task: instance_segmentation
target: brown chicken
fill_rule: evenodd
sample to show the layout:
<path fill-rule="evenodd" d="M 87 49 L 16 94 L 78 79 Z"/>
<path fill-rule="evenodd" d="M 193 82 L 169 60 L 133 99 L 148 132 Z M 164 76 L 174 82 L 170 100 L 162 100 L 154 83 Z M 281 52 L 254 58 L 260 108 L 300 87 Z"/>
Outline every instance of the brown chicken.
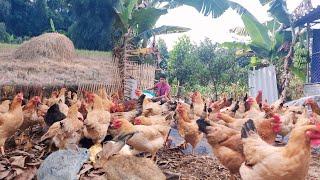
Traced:
<path fill-rule="evenodd" d="M 298 180 L 304 180 L 306 177 L 308 172 L 311 155 L 311 145 L 316 146 L 320 145 L 320 125 L 308 125 L 308 124 L 294 128 L 291 133 L 287 145 L 283 147 L 275 147 L 270 145 L 263 141 L 257 133 L 254 124 L 253 120 L 248 120 L 244 125 L 241 134 L 243 145 L 243 149 L 246 160 L 240 168 L 240 173 L 243 180 L 252 180 L 253 178 L 256 180 L 268 180 L 272 179 L 281 180 L 289 180 L 293 179 Z"/>
<path fill-rule="evenodd" d="M 313 99 L 309 98 L 309 100 L 308 98 L 305 104 L 309 106 L 311 106 L 312 112 L 316 113 L 316 114 L 320 115 L 320 109 L 318 104 Z"/>
<path fill-rule="evenodd" d="M 54 104 L 58 103 L 59 99 L 57 97 L 58 94 L 57 91 L 53 91 L 51 94 L 51 96 L 48 100 L 45 96 L 43 99 L 43 104 L 48 105 L 46 106 L 50 107 Z"/>
<path fill-rule="evenodd" d="M 23 108 L 24 119 L 23 123 L 19 129 L 23 131 L 28 128 L 38 123 L 40 122 L 38 120 L 41 118 L 35 118 L 35 115 L 37 111 L 38 107 L 38 105 L 41 101 L 41 100 L 39 96 L 34 96 L 29 100 Z"/>
<path fill-rule="evenodd" d="M 66 88 L 61 88 L 58 96 L 58 101 L 61 101 L 64 105 L 65 103 L 65 98 L 66 100 L 65 95 L 65 94 L 67 90 Z"/>
<path fill-rule="evenodd" d="M 107 135 L 107 131 L 110 123 L 111 118 L 111 114 L 107 111 L 104 108 L 102 100 L 97 94 L 92 93 L 88 93 L 87 95 L 88 99 L 89 102 L 93 102 L 93 110 L 88 113 L 86 118 L 84 122 L 85 127 L 84 130 L 84 134 L 86 138 L 92 139 L 93 143 L 98 144 L 102 142 Z"/>
<path fill-rule="evenodd" d="M 184 145 L 186 149 L 187 142 L 188 143 L 190 143 L 192 147 L 192 155 L 194 155 L 194 151 L 197 145 L 200 141 L 203 135 L 198 129 L 196 122 L 189 119 L 187 112 L 181 105 L 178 105 L 177 108 L 178 115 L 177 117 L 178 119 L 177 126 L 179 134 L 185 139 Z"/>
<path fill-rule="evenodd" d="M 134 124 L 137 125 L 157 125 L 172 126 L 174 122 L 174 117 L 173 119 L 174 112 L 172 112 L 165 116 L 158 115 L 156 116 L 148 116 L 150 117 L 141 116 L 134 118 Z"/>
<path fill-rule="evenodd" d="M 142 92 L 141 90 L 137 89 L 136 88 L 135 93 L 139 98 L 136 104 L 138 105 L 135 107 L 142 109 L 142 115 L 145 116 L 152 116 L 166 114 L 170 111 L 171 107 L 170 108 L 170 103 L 167 103 L 160 105 L 160 102 L 154 102 L 151 100 L 147 98 L 145 98 L 145 96 Z M 142 108 L 140 108 L 140 104 L 142 104 Z"/>
<path fill-rule="evenodd" d="M 154 125 L 153 126 L 135 125 L 131 124 L 128 120 L 124 119 L 114 119 L 112 122 L 111 127 L 117 130 L 116 134 L 112 134 L 115 132 L 110 132 L 112 136 L 116 136 L 114 139 L 122 135 L 137 132 L 131 139 L 127 141 L 127 144 L 133 147 L 135 153 L 132 154 L 136 154 L 140 152 L 146 152 L 150 153 L 153 157 L 154 158 L 157 151 L 164 146 L 165 139 L 164 136 L 168 132 L 168 128 L 166 126 Z"/>
<path fill-rule="evenodd" d="M 248 111 L 244 113 L 244 118 L 254 118 L 261 117 L 261 118 L 265 116 L 265 113 L 263 112 L 261 112 L 261 110 L 258 104 L 254 98 L 252 97 L 248 97 L 247 101 L 249 109 Z"/>
<path fill-rule="evenodd" d="M 280 119 L 278 116 L 272 116 L 274 117 L 268 119 L 260 118 L 254 119 L 255 125 L 256 123 L 258 133 L 264 141 L 265 141 L 270 144 L 274 144 L 275 138 L 280 129 L 281 120 Z M 222 113 L 218 113 L 217 117 L 220 119 L 224 120 L 226 122 L 226 126 L 239 131 L 241 130 L 242 126 L 247 120 L 248 119 L 235 119 L 227 115 Z"/>
<path fill-rule="evenodd" d="M 106 89 L 104 86 L 103 88 L 98 90 L 98 95 L 101 97 L 104 109 L 105 110 L 109 112 L 111 112 L 112 108 L 112 106 L 113 108 L 115 104 L 111 101 L 108 98 L 107 91 L 106 93 Z"/>
<path fill-rule="evenodd" d="M 3 155 L 5 154 L 4 149 L 4 145 L 7 138 L 11 136 L 15 133 L 17 129 L 19 129 L 23 122 L 23 114 L 22 107 L 23 93 L 18 93 L 14 98 L 8 112 L 2 114 L 1 112 L 0 115 L 0 144 L 1 152 Z"/>
<path fill-rule="evenodd" d="M 201 96 L 200 92 L 195 91 L 192 96 L 193 111 L 194 115 L 198 117 L 202 117 L 206 118 L 207 116 L 205 109 L 205 104 Z"/>
<path fill-rule="evenodd" d="M 256 99 L 257 104 L 261 104 L 262 102 L 262 92 L 260 89 L 258 92 L 258 96 L 257 94 Z"/>
<path fill-rule="evenodd" d="M 243 152 L 243 148 L 240 131 L 238 131 L 210 121 L 208 120 L 204 121 L 204 119 L 198 119 L 197 122 L 199 126 L 199 129 L 206 133 L 206 138 L 208 142 L 211 146 L 214 154 L 221 164 L 225 166 L 229 170 L 231 175 L 230 179 L 235 180 L 235 174 L 239 174 L 239 169 L 241 165 L 245 159 Z M 201 124 L 205 124 L 203 128 L 201 128 Z"/>
<path fill-rule="evenodd" d="M 6 100 L 2 102 L 0 106 L 0 113 L 5 113 L 9 111 L 10 104 L 10 100 Z"/>
<path fill-rule="evenodd" d="M 78 145 L 80 140 L 83 136 L 83 130 L 82 132 L 83 122 L 79 121 L 77 116 L 80 105 L 81 104 L 77 103 L 72 105 L 69 109 L 68 116 L 64 120 L 57 122 L 56 122 L 49 128 L 48 132 L 41 137 L 41 141 L 43 141 L 49 138 L 52 138 L 56 146 L 60 149 L 62 149 L 71 144 L 74 144 Z"/>

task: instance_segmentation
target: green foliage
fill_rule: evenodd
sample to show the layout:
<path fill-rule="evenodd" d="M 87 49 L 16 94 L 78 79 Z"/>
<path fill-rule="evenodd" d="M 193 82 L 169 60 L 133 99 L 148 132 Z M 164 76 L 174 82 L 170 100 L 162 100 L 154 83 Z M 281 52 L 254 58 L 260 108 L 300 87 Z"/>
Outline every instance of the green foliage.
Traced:
<path fill-rule="evenodd" d="M 54 24 L 51 18 L 50 19 L 50 23 L 52 32 L 55 32 L 56 31 L 55 28 Z"/>
<path fill-rule="evenodd" d="M 187 5 L 195 8 L 197 11 L 205 16 L 209 16 L 210 15 L 214 18 L 216 18 L 222 15 L 229 7 L 228 0 L 161 0 L 162 3 L 163 2 L 168 2 L 168 4 L 164 7 L 170 8 L 174 8 L 183 5 Z"/>
<path fill-rule="evenodd" d="M 6 31 L 6 27 L 4 23 L 0 23 L 0 42 L 6 42 L 8 38 L 9 35 Z"/>
<path fill-rule="evenodd" d="M 36 0 L 32 1 L 20 0 L 4 0 L 0 2 L 0 6 L 2 9 L 1 3 L 5 5 L 4 9 L 0 10 L 0 16 L 6 24 L 8 33 L 17 36 L 23 37 L 24 36 L 36 36 L 51 28 L 49 23 L 51 18 L 55 23 L 55 28 L 61 30 L 65 31 L 69 28 L 72 23 L 72 16 L 70 13 L 69 5 L 69 0 Z"/>
<path fill-rule="evenodd" d="M 156 28 L 148 30 L 145 31 L 136 36 L 132 39 L 133 42 L 137 42 L 143 39 L 148 39 L 156 35 L 166 34 L 177 33 L 185 32 L 190 30 L 190 28 L 186 28 L 177 26 L 167 26 L 163 25 L 163 26 Z"/>
<path fill-rule="evenodd" d="M 93 1 L 87 0 L 72 0 L 72 9 L 76 16 L 76 21 L 69 29 L 69 34 L 74 43 L 76 48 L 82 49 L 95 50 L 107 50 L 107 51 L 112 49 L 112 34 L 111 32 L 113 15 L 112 12 L 112 0 L 97 0 Z"/>
<path fill-rule="evenodd" d="M 214 43 L 207 38 L 198 45 L 191 44 L 190 38 L 184 35 L 185 36 L 180 37 L 174 48 L 170 53 L 169 66 L 168 72 L 170 82 L 172 82 L 174 77 L 179 81 L 180 85 L 184 87 L 184 90 L 189 91 L 197 90 L 205 92 L 205 94 L 211 94 L 219 95 L 224 92 L 229 90 L 227 88 L 233 84 L 237 84 L 242 87 L 247 87 L 247 70 L 243 68 L 236 62 L 235 49 L 227 49 L 221 48 L 221 45 Z"/>
<path fill-rule="evenodd" d="M 168 60 L 170 56 L 169 57 L 169 53 L 167 47 L 167 46 L 164 40 L 160 38 L 158 41 L 158 46 L 160 54 L 161 61 L 160 64 L 160 68 L 164 70 L 167 70 L 168 68 Z"/>

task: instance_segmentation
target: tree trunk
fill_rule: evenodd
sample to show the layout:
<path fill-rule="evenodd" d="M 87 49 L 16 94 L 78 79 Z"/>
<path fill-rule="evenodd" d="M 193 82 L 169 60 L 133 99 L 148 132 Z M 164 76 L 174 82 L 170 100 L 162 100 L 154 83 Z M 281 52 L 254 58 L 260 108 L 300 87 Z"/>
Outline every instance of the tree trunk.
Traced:
<path fill-rule="evenodd" d="M 292 58 L 294 55 L 294 47 L 298 39 L 299 35 L 299 29 L 297 33 L 296 34 L 293 25 L 291 25 L 292 35 L 292 43 L 291 43 L 289 51 L 286 57 L 285 56 L 284 67 L 284 79 L 282 84 L 282 88 L 281 97 L 284 98 L 285 101 L 287 97 L 287 91 L 290 81 L 290 71 L 289 67 L 291 63 L 292 59 Z"/>

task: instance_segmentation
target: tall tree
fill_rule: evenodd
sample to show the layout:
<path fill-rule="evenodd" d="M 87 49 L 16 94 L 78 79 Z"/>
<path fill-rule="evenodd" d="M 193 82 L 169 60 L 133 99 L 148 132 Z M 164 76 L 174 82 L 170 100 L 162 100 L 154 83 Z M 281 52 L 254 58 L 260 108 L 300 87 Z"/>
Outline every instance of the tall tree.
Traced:
<path fill-rule="evenodd" d="M 74 0 L 71 2 L 72 6 L 72 10 L 76 18 L 76 22 L 70 27 L 69 32 L 70 36 L 74 43 L 76 47 L 81 49 L 98 50 L 107 50 L 107 51 L 112 49 L 112 34 L 111 36 L 112 28 L 113 15 L 112 10 L 112 0 L 97 0 L 93 1 L 87 0 Z"/>

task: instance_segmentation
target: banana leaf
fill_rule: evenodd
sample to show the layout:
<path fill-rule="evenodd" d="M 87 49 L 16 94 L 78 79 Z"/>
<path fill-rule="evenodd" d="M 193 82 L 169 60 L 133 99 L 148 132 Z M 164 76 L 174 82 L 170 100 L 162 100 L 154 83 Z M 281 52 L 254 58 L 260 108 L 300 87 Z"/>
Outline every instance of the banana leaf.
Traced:
<path fill-rule="evenodd" d="M 256 52 L 260 57 L 267 57 L 264 55 L 268 55 L 271 51 L 272 47 L 272 43 L 271 38 L 270 38 L 268 33 L 268 29 L 266 25 L 261 23 L 245 8 L 239 4 L 234 2 L 230 2 L 230 5 L 232 9 L 236 10 L 236 12 L 240 15 L 245 27 L 249 34 L 252 41 L 250 46 L 252 50 Z"/>
<path fill-rule="evenodd" d="M 288 27 L 290 26 L 290 15 L 287 8 L 287 4 L 286 4 L 285 0 L 273 0 L 273 1 L 270 6 L 270 9 L 267 11 L 281 23 Z"/>
<path fill-rule="evenodd" d="M 260 5 L 261 3 L 264 7 L 264 5 L 269 3 L 273 0 L 258 0 L 260 1 Z"/>
<path fill-rule="evenodd" d="M 114 6 L 114 10 L 119 18 L 119 19 L 126 28 L 129 26 L 129 21 L 132 17 L 132 13 L 136 5 L 137 1 L 138 0 L 131 0 L 129 1 L 119 1 L 115 7 Z"/>
<path fill-rule="evenodd" d="M 171 8 L 175 8 L 182 5 L 187 5 L 195 8 L 197 11 L 205 16 L 213 15 L 211 16 L 214 18 L 216 18 L 222 15 L 229 7 L 228 0 L 161 0 L 161 2 L 166 2 L 170 3 L 166 6 L 164 7 Z"/>
<path fill-rule="evenodd" d="M 138 10 L 133 11 L 132 19 L 128 22 L 131 26 L 135 26 L 138 25 L 137 32 L 139 34 L 147 30 L 149 30 L 153 28 L 157 21 L 160 17 L 161 16 L 168 13 L 168 10 L 166 9 L 159 9 L 151 7 L 152 8 L 146 8 Z"/>
<path fill-rule="evenodd" d="M 138 42 L 143 39 L 148 39 L 152 37 L 153 36 L 163 34 L 181 33 L 186 32 L 192 29 L 183 27 L 175 26 L 165 26 L 165 25 L 163 26 L 149 30 L 143 32 L 138 35 L 131 40 L 134 42 Z"/>

